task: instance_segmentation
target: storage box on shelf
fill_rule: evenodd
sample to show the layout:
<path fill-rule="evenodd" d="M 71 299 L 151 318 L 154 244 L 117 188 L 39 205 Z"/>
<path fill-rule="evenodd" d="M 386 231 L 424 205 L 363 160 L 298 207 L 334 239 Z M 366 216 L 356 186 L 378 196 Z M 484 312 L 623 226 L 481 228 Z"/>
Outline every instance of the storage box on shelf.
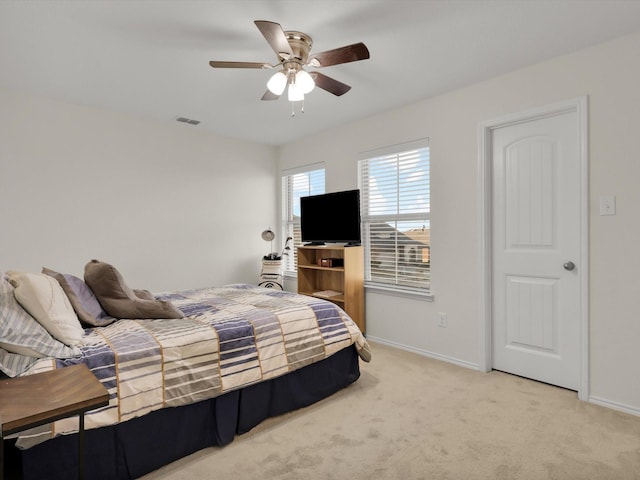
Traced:
<path fill-rule="evenodd" d="M 298 248 L 298 293 L 313 296 L 331 301 L 343 308 L 359 327 L 365 334 L 364 281 L 364 264 L 363 247 L 359 246 L 348 247 L 338 246 L 304 246 Z"/>

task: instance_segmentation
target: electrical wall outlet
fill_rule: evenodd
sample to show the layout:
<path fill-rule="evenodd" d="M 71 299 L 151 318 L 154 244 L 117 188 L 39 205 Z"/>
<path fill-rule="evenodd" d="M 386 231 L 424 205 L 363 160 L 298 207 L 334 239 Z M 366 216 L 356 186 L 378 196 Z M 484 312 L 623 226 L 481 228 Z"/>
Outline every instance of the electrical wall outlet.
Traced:
<path fill-rule="evenodd" d="M 611 195 L 600 196 L 600 216 L 607 216 L 616 215 L 616 197 Z"/>
<path fill-rule="evenodd" d="M 437 314 L 438 322 L 438 326 L 443 327 L 447 327 L 447 316 L 445 312 L 438 312 Z"/>

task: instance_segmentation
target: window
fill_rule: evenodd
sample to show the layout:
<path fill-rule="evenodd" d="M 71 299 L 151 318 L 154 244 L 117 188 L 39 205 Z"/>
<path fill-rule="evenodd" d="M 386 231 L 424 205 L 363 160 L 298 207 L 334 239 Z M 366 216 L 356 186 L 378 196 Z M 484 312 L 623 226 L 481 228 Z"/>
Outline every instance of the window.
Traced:
<path fill-rule="evenodd" d="M 300 220 L 300 198 L 305 196 L 322 194 L 325 193 L 325 171 L 323 163 L 313 165 L 294 170 L 289 170 L 282 173 L 282 200 L 283 238 L 292 237 L 293 241 L 290 254 L 284 258 L 283 267 L 285 274 L 296 274 L 297 264 L 297 247 L 302 245 L 301 239 Z"/>
<path fill-rule="evenodd" d="M 359 169 L 362 209 L 363 233 L 363 243 L 365 247 L 365 279 L 367 286 L 393 290 L 428 294 L 430 287 L 430 176 L 429 172 L 430 160 L 428 138 L 413 142 L 364 153 L 359 162 Z"/>

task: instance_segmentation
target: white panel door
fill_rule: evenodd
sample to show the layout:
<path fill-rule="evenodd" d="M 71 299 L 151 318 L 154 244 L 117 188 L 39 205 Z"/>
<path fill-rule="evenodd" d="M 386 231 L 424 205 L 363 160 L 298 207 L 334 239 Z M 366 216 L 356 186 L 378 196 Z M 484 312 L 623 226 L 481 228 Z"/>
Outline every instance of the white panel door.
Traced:
<path fill-rule="evenodd" d="M 580 254 L 581 180 L 577 113 L 573 111 L 506 126 L 492 130 L 491 146 L 492 166 L 493 271 L 492 288 L 492 348 L 493 368 L 575 390 L 580 387 L 580 279 L 578 274 Z"/>

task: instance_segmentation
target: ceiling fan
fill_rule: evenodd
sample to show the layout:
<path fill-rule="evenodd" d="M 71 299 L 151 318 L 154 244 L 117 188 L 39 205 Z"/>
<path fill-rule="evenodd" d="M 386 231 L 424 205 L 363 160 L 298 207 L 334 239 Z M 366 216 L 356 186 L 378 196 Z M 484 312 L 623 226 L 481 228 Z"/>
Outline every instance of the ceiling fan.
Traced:
<path fill-rule="evenodd" d="M 279 69 L 270 79 L 267 84 L 267 90 L 260 100 L 278 100 L 288 85 L 288 99 L 292 102 L 304 100 L 304 94 L 308 93 L 316 86 L 337 96 L 341 96 L 350 90 L 350 86 L 321 73 L 317 72 L 309 73 L 303 69 L 307 66 L 318 68 L 369 59 L 369 52 L 366 46 L 361 42 L 311 55 L 312 39 L 307 34 L 297 31 L 284 31 L 280 24 L 271 21 L 255 20 L 255 24 L 278 56 L 278 62 L 274 64 L 255 62 L 209 61 L 210 67 L 217 68 Z"/>

